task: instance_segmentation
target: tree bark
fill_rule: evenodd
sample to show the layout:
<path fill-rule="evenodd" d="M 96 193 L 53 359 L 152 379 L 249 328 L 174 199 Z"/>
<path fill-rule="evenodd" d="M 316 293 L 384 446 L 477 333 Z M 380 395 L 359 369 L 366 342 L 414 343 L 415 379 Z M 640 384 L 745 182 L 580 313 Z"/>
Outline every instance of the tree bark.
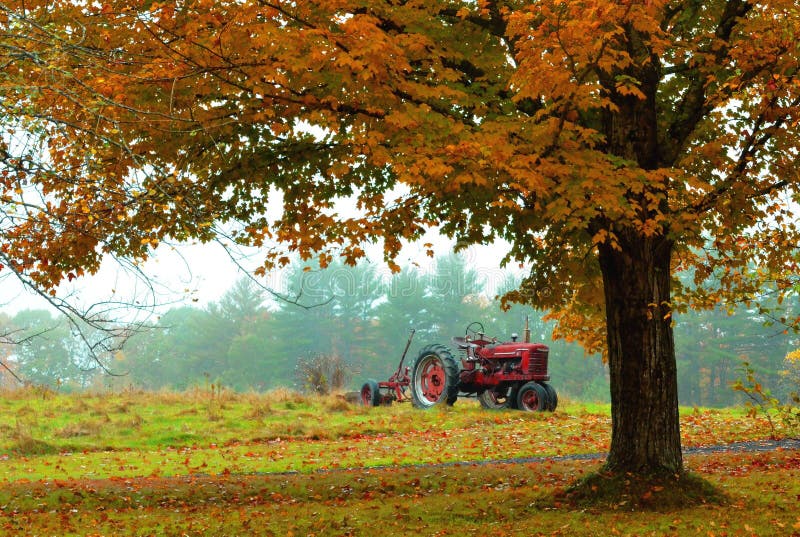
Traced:
<path fill-rule="evenodd" d="M 670 303 L 670 261 L 673 243 L 665 237 L 644 237 L 634 230 L 617 232 L 619 249 L 607 243 L 601 245 L 599 257 L 604 283 L 607 323 L 607 335 L 611 390 L 612 432 L 611 446 L 606 465 L 608 471 L 642 474 L 679 474 L 683 472 L 681 449 L 676 365 Z"/>

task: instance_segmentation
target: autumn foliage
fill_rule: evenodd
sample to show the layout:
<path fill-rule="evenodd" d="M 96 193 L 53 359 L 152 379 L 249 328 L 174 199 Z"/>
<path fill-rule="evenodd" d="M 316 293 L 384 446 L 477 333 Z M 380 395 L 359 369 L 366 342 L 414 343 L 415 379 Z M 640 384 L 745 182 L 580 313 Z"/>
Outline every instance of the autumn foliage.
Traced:
<path fill-rule="evenodd" d="M 382 237 L 389 260 L 403 239 L 417 238 L 424 224 L 439 224 L 464 245 L 503 237 L 512 243 L 511 257 L 532 265 L 530 296 L 517 297 L 551 307 L 600 303 L 596 278 L 571 279 L 566 274 L 599 275 L 591 249 L 603 243 L 617 249 L 626 231 L 644 237 L 669 237 L 676 245 L 674 269 L 697 267 L 697 283 L 718 266 L 727 267 L 723 290 L 743 284 L 754 246 L 770 264 L 763 281 L 788 265 L 794 223 L 780 193 L 792 194 L 797 105 L 795 3 L 730 1 L 709 3 L 576 1 L 448 3 L 304 2 L 299 5 L 265 2 L 110 2 L 88 6 L 70 3 L 12 3 L 3 8 L 5 62 L 3 84 L 5 194 L 9 203 L 31 187 L 44 198 L 35 216 L 10 228 L 7 243 L 18 246 L 8 260 L 46 285 L 94 264 L 102 250 L 142 257 L 163 238 L 209 237 L 209 227 L 228 223 L 239 241 L 260 245 L 280 243 L 305 255 L 360 257 L 364 241 Z M 358 216 L 342 217 L 333 202 L 348 197 L 359 209 Z M 271 219 L 265 214 L 272 199 L 291 210 Z M 267 258 L 265 268 L 288 261 L 277 248 Z M 716 296 L 694 291 L 695 299 L 711 304 Z"/>

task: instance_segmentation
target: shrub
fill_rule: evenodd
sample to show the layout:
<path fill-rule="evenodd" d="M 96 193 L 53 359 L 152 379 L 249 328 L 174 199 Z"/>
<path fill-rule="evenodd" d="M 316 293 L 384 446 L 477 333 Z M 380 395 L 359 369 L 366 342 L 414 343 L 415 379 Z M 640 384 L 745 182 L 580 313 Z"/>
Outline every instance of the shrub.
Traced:
<path fill-rule="evenodd" d="M 301 389 L 306 392 L 323 395 L 343 390 L 349 375 L 349 367 L 340 356 L 333 354 L 314 353 L 305 358 L 298 358 L 295 374 Z"/>
<path fill-rule="evenodd" d="M 732 383 L 733 390 L 743 393 L 747 399 L 746 404 L 750 415 L 754 417 L 759 413 L 767 419 L 772 432 L 772 437 L 776 439 L 780 437 L 779 428 L 787 436 L 797 436 L 800 432 L 800 396 L 797 391 L 790 393 L 787 400 L 782 402 L 766 387 L 759 382 L 756 376 L 755 371 L 748 361 L 743 361 L 740 369 L 744 375 Z"/>

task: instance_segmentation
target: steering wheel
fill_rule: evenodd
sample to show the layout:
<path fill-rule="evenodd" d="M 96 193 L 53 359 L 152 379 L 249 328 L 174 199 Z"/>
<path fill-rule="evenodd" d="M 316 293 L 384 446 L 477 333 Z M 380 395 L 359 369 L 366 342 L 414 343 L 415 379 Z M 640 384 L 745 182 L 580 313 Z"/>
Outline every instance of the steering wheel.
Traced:
<path fill-rule="evenodd" d="M 476 321 L 470 323 L 466 328 L 465 333 L 466 337 L 473 340 L 476 339 L 482 339 L 485 334 L 485 329 L 482 323 Z"/>

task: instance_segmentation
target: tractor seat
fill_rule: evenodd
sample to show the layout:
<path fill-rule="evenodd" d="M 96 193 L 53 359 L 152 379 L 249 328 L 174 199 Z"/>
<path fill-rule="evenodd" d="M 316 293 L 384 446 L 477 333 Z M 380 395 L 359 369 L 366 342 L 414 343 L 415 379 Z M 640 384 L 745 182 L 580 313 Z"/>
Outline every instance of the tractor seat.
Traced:
<path fill-rule="evenodd" d="M 452 340 L 453 344 L 457 346 L 460 349 L 478 348 L 478 345 L 468 341 L 463 337 L 453 337 Z"/>

